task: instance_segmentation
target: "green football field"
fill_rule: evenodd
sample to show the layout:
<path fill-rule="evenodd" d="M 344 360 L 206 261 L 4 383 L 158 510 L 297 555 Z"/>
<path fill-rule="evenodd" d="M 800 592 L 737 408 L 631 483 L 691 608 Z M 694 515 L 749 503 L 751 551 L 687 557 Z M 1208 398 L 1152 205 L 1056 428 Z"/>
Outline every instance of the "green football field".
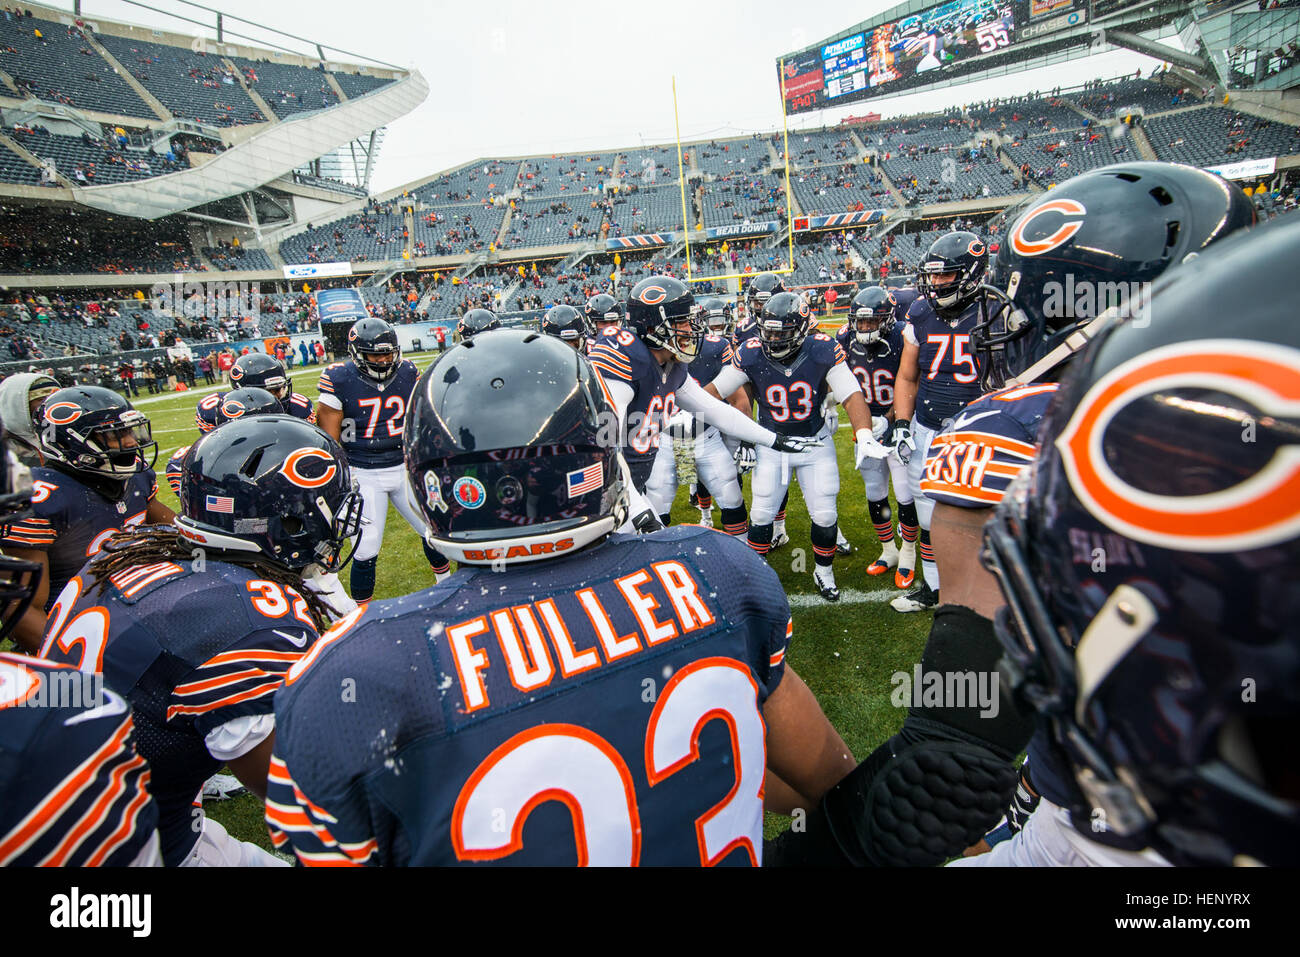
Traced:
<path fill-rule="evenodd" d="M 858 550 L 852 556 L 836 558 L 835 570 L 842 597 L 836 605 L 824 602 L 812 581 L 813 560 L 807 514 L 797 488 L 792 489 L 786 521 L 791 542 L 768 557 L 778 573 L 793 607 L 794 634 L 787 660 L 811 688 L 825 712 L 860 761 L 901 727 L 906 711 L 890 704 L 890 676 L 899 671 L 909 672 L 921 655 L 932 615 L 925 613 L 903 615 L 890 610 L 887 601 L 898 594 L 891 576 L 867 577 L 866 568 L 880 552 L 868 517 L 862 485 L 853 466 L 850 428 L 842 427 L 836 438 L 842 481 L 838 504 L 841 527 Z M 397 596 L 428 587 L 433 582 L 416 534 L 391 506 L 378 568 L 376 599 Z M 210 390 L 200 389 L 159 398 L 142 395 L 133 401 L 150 416 L 159 450 L 157 468 L 162 499 L 175 509 L 178 503 L 163 479 L 164 464 L 174 451 L 196 440 L 195 403 Z M 206 810 L 238 837 L 270 847 L 259 803 L 248 795 L 223 802 L 209 802 Z M 320 366 L 305 366 L 291 371 L 295 390 L 315 400 Z M 687 501 L 688 489 L 682 484 L 673 510 L 673 522 L 698 522 L 699 514 Z M 768 837 L 783 828 L 783 819 L 768 815 Z M 436 353 L 409 355 L 423 371 Z"/>

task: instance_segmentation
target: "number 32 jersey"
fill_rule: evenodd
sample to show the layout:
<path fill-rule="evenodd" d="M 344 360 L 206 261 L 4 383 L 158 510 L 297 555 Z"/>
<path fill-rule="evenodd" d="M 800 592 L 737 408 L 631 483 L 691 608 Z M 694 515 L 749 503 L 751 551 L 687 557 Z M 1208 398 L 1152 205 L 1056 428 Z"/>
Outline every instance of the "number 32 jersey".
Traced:
<path fill-rule="evenodd" d="M 273 696 L 287 671 L 318 637 L 302 596 L 241 567 L 211 560 L 198 572 L 189 561 L 164 561 L 115 572 L 102 593 L 87 571 L 71 579 L 51 613 L 41 657 L 103 674 L 107 687 L 130 701 L 139 735 L 138 750 L 152 771 L 151 791 L 159 810 L 159 831 L 165 865 L 173 867 L 185 859 L 198 838 L 192 804 L 207 779 L 224 765 L 208 751 L 207 735 L 236 719 L 272 715 Z"/>
<path fill-rule="evenodd" d="M 351 464 L 357 468 L 374 469 L 398 466 L 403 463 L 402 440 L 405 413 L 419 376 L 416 366 L 409 360 L 403 359 L 392 376 L 381 384 L 363 375 L 352 360 L 330 364 L 322 373 L 319 382 L 319 404 L 342 411 L 345 422 L 352 420 L 352 429 L 344 428 L 342 443 Z"/>
<path fill-rule="evenodd" d="M 436 865 L 488 863 L 519 865 L 741 865 L 761 863 L 765 732 L 760 709 L 782 679 L 791 613 L 774 572 L 741 541 L 692 525 L 641 536 L 614 535 L 598 548 L 553 562 L 461 571 L 452 582 L 397 600 L 374 602 L 338 623 L 289 675 L 276 700 L 277 736 L 268 782 L 267 819 L 274 840 L 309 865 Z"/>

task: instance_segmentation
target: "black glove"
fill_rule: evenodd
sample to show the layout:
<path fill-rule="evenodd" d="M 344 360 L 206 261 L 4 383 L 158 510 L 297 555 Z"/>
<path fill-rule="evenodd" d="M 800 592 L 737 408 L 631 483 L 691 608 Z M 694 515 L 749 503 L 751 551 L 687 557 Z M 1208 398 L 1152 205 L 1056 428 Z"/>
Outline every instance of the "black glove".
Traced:
<path fill-rule="evenodd" d="M 632 523 L 636 531 L 641 534 L 646 534 L 660 530 L 664 528 L 658 517 L 651 508 L 648 508 L 632 518 Z"/>
<path fill-rule="evenodd" d="M 776 451 L 790 453 L 801 453 L 820 446 L 824 443 L 815 438 L 778 435 L 775 436 L 771 447 Z"/>

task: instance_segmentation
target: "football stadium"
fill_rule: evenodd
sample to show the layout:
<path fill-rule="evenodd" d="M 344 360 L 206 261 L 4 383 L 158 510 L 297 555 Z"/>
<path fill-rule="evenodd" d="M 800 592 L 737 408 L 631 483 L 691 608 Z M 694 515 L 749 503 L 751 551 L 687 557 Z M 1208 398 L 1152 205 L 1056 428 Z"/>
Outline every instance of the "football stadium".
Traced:
<path fill-rule="evenodd" d="M 1291 0 L 907 0 L 857 23 L 838 5 L 764 31 L 765 11 L 728 4 L 650 55 L 620 62 L 644 15 L 512 4 L 375 11 L 385 30 L 271 5 L 71 0 L 6 7 L 0 20 L 0 412 L 7 455 L 0 546 L 6 593 L 0 663 L 0 863 L 16 866 L 760 865 L 765 866 L 1225 866 L 1300 864 L 1293 728 L 1300 713 L 1300 497 L 1294 449 L 1299 418 L 1300 5 Z M 587 36 L 621 36 L 593 59 Z"/>

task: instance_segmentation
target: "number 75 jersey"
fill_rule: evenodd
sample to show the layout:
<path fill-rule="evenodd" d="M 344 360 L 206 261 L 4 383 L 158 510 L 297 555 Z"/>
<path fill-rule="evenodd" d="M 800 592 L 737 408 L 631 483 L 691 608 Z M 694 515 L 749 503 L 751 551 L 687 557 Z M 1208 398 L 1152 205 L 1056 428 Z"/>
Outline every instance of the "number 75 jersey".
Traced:
<path fill-rule="evenodd" d="M 419 373 L 413 361 L 402 359 L 395 374 L 381 384 L 362 374 L 353 360 L 330 364 L 320 375 L 318 404 L 343 412 L 342 444 L 352 467 L 376 469 L 401 465 L 403 461 L 402 442 L 404 419 Z"/>

